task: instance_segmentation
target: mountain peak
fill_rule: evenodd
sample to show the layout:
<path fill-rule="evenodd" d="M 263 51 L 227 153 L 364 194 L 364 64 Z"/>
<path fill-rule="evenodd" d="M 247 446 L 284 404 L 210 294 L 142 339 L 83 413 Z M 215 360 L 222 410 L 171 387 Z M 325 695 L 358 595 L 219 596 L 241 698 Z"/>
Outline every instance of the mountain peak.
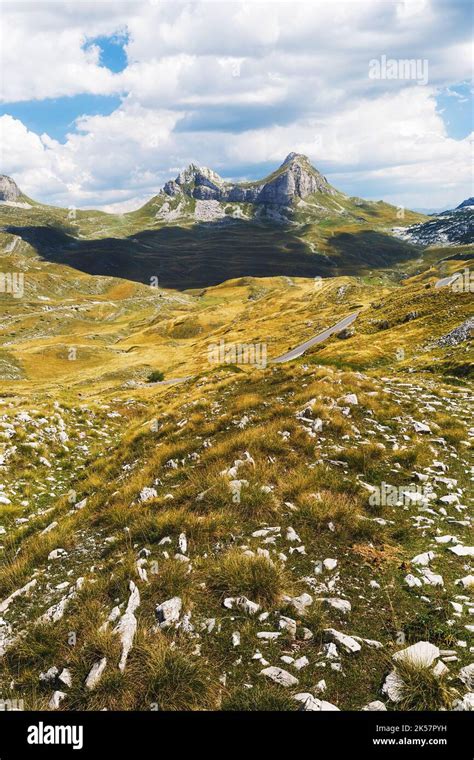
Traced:
<path fill-rule="evenodd" d="M 291 152 L 277 170 L 266 178 L 259 181 L 237 183 L 227 182 L 211 169 L 192 163 L 185 169 L 179 173 L 175 180 L 171 180 L 164 185 L 163 192 L 170 196 L 185 194 L 197 200 L 215 200 L 225 202 L 239 202 L 285 206 L 291 206 L 294 201 L 316 192 L 332 195 L 336 193 L 326 180 L 312 165 L 305 155 Z"/>
<path fill-rule="evenodd" d="M 282 167 L 290 163 L 294 162 L 303 163 L 307 164 L 311 166 L 311 163 L 309 159 L 306 155 L 294 152 L 290 152 L 286 157 L 281 166 Z"/>

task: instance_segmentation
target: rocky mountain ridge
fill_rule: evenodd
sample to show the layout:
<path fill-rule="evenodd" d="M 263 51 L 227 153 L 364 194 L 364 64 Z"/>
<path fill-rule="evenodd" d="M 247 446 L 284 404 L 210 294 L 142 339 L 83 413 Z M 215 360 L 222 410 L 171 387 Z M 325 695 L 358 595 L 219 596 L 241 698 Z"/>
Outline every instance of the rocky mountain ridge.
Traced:
<path fill-rule="evenodd" d="M 174 179 L 166 183 L 162 192 L 173 197 L 185 194 L 197 200 L 210 200 L 278 205 L 287 206 L 297 199 L 302 199 L 313 193 L 318 192 L 328 195 L 336 195 L 337 191 L 329 184 L 324 176 L 312 166 L 308 158 L 302 154 L 290 153 L 286 158 L 277 171 L 260 181 L 247 183 L 232 183 L 224 180 L 216 173 L 210 169 L 191 164 Z"/>

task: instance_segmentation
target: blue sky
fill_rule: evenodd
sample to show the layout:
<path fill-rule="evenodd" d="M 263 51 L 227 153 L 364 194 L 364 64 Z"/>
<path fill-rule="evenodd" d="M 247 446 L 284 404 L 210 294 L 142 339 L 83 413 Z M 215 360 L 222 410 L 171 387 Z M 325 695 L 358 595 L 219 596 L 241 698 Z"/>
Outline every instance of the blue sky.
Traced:
<path fill-rule="evenodd" d="M 351 194 L 417 208 L 451 207 L 471 193 L 472 76 L 469 52 L 472 23 L 471 5 L 463 0 L 372 0 L 300 3 L 242 2 L 99 2 L 94 5 L 40 2 L 33 5 L 20 3 L 4 5 L 5 44 L 2 60 L 4 73 L 0 120 L 3 146 L 1 171 L 12 175 L 27 194 L 50 204 L 125 209 L 138 206 L 189 161 L 211 166 L 225 178 L 258 178 L 279 164 L 290 150 L 306 153 L 337 187 Z M 400 61 L 409 60 L 426 66 L 426 82 L 397 68 Z M 384 58 L 395 66 L 395 76 L 370 77 L 370 67 Z M 18 58 L 18 49 L 28 50 L 28 55 Z"/>

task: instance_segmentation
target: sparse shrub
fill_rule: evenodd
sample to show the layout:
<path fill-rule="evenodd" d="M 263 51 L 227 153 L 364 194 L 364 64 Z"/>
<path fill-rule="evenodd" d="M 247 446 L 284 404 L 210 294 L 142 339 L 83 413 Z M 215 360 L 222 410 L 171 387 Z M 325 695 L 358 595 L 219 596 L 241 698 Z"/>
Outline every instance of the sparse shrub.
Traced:
<path fill-rule="evenodd" d="M 163 381 L 165 376 L 163 372 L 160 370 L 154 370 L 149 374 L 147 378 L 147 382 L 153 383 L 155 382 L 159 382 Z"/>

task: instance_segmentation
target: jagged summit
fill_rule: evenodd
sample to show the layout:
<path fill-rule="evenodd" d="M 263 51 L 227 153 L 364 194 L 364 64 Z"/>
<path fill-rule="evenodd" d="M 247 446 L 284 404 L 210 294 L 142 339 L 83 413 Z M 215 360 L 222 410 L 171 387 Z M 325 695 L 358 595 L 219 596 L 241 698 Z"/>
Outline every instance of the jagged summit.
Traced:
<path fill-rule="evenodd" d="M 290 152 L 284 160 L 281 165 L 282 167 L 293 161 L 303 162 L 311 166 L 311 163 L 309 159 L 306 155 L 294 152 Z"/>
<path fill-rule="evenodd" d="M 164 193 L 173 197 L 183 193 L 198 200 L 207 200 L 269 204 L 280 206 L 289 206 L 295 200 L 304 198 L 310 194 L 318 192 L 330 195 L 336 194 L 336 190 L 328 183 L 325 177 L 312 166 L 308 158 L 292 151 L 277 170 L 262 180 L 252 182 L 232 183 L 224 180 L 213 170 L 192 163 L 173 180 L 166 183 L 163 189 Z"/>
<path fill-rule="evenodd" d="M 12 178 L 6 175 L 1 174 L 0 177 L 0 201 L 7 202 L 14 202 L 18 200 L 22 194 L 18 186 Z"/>

